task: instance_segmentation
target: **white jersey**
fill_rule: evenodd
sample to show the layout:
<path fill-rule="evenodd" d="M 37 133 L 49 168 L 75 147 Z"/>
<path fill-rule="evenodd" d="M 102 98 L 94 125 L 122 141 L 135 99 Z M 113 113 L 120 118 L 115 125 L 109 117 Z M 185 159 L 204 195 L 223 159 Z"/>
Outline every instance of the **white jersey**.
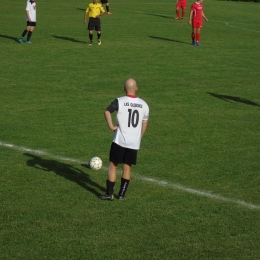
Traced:
<path fill-rule="evenodd" d="M 36 2 L 31 0 L 28 0 L 27 3 L 26 7 L 26 11 L 30 12 L 29 13 L 29 16 L 32 22 L 36 22 Z M 29 21 L 28 16 L 26 16 L 26 21 Z"/>
<path fill-rule="evenodd" d="M 141 138 L 142 122 L 148 120 L 149 116 L 149 108 L 146 102 L 140 98 L 131 96 L 125 96 L 116 99 L 111 105 L 115 105 L 117 103 L 116 100 L 118 101 L 118 107 L 117 109 L 114 107 L 117 112 L 117 121 L 119 126 L 117 130 L 115 131 L 113 141 L 117 144 L 123 147 L 137 150 L 140 148 Z M 111 112 L 108 106 L 108 110 Z"/>

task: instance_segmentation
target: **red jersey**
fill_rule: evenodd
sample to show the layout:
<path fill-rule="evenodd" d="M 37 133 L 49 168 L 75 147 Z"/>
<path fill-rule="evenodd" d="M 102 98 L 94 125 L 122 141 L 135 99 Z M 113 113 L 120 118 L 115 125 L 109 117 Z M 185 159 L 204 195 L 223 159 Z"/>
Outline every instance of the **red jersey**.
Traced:
<path fill-rule="evenodd" d="M 194 3 L 193 3 L 191 7 L 191 11 L 193 11 L 193 18 L 192 16 L 193 21 L 202 21 L 202 18 L 203 6 L 204 8 L 203 4 L 196 2 Z"/>

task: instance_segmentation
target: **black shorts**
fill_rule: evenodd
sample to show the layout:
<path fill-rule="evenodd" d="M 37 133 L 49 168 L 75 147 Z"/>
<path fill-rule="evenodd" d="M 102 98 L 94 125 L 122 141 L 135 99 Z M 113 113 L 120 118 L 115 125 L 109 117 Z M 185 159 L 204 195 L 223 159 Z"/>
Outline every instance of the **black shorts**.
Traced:
<path fill-rule="evenodd" d="M 36 22 L 33 22 L 27 21 L 27 26 L 30 26 L 35 27 L 36 26 Z"/>
<path fill-rule="evenodd" d="M 88 26 L 88 30 L 90 30 L 93 31 L 91 30 L 101 31 L 101 23 L 100 18 L 94 18 L 90 17 L 89 20 Z"/>
<path fill-rule="evenodd" d="M 108 0 L 101 0 L 101 3 L 104 4 L 108 3 Z"/>
<path fill-rule="evenodd" d="M 137 157 L 137 150 L 122 147 L 117 144 L 113 142 L 112 142 L 110 151 L 109 160 L 114 163 L 117 164 L 122 164 L 122 163 L 130 165 L 136 165 Z"/>

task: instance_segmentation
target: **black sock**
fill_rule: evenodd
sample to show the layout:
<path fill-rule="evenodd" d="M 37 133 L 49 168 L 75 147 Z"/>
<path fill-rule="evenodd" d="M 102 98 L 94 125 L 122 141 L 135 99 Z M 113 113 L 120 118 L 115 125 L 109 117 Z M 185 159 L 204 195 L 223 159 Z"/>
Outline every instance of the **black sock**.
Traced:
<path fill-rule="evenodd" d="M 23 32 L 21 37 L 23 38 L 27 33 L 28 32 L 25 28 L 24 32 Z"/>
<path fill-rule="evenodd" d="M 125 196 L 127 189 L 129 185 L 130 180 L 129 180 L 122 178 L 121 179 L 121 183 L 120 190 L 118 194 L 118 196 Z"/>
<path fill-rule="evenodd" d="M 29 31 L 27 37 L 27 41 L 29 41 L 31 37 L 32 33 L 32 31 Z"/>
<path fill-rule="evenodd" d="M 93 39 L 93 34 L 89 34 L 89 38 L 91 42 Z"/>
<path fill-rule="evenodd" d="M 106 9 L 108 13 L 109 11 L 109 6 L 106 6 Z"/>
<path fill-rule="evenodd" d="M 115 182 L 112 182 L 108 180 L 106 181 L 107 191 L 107 195 L 113 195 L 114 193 Z"/>
<path fill-rule="evenodd" d="M 101 33 L 99 34 L 97 34 L 97 38 L 100 39 L 101 35 Z"/>

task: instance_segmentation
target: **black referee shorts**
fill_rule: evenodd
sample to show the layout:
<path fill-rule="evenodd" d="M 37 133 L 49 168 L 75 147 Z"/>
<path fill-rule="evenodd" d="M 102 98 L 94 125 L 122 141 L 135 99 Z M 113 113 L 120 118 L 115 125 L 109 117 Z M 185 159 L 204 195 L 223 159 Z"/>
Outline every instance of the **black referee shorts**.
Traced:
<path fill-rule="evenodd" d="M 91 30 L 101 31 L 101 23 L 100 18 L 94 18 L 90 17 L 89 20 L 88 26 L 88 30 L 90 30 L 93 31 Z"/>
<path fill-rule="evenodd" d="M 122 164 L 122 163 L 130 165 L 136 165 L 137 159 L 137 150 L 122 147 L 117 144 L 113 142 L 112 142 L 110 151 L 109 160 L 114 163 L 117 164 Z"/>

